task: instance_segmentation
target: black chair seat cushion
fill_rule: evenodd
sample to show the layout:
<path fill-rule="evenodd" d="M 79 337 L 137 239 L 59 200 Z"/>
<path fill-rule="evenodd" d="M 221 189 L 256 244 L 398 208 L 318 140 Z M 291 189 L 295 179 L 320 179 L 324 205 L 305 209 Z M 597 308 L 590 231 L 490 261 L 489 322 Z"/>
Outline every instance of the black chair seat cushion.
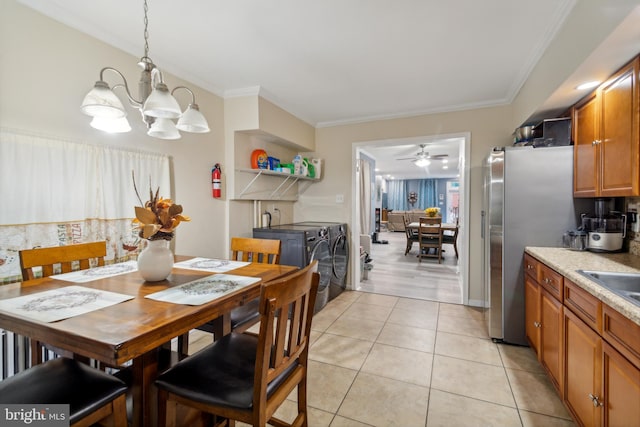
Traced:
<path fill-rule="evenodd" d="M 34 366 L 0 382 L 0 403 L 7 404 L 70 404 L 70 424 L 75 423 L 126 392 L 127 388 L 126 384 L 117 378 L 89 366 L 67 358 L 56 358 L 45 363 Z"/>
<path fill-rule="evenodd" d="M 231 330 L 244 325 L 248 323 L 257 321 L 260 316 L 258 309 L 259 309 L 259 297 L 243 305 L 233 309 L 230 313 L 230 320 Z M 214 322 L 212 321 L 197 327 L 197 329 L 211 333 L 215 332 Z"/>
<path fill-rule="evenodd" d="M 239 334 L 232 332 L 193 355 L 186 358 L 159 376 L 155 383 L 158 387 L 194 401 L 209 404 L 249 410 L 252 408 L 254 378 L 257 344 L 257 337 L 253 335 Z M 279 376 L 267 386 L 267 397 L 288 377 L 298 364 L 294 363 L 290 368 Z"/>
<path fill-rule="evenodd" d="M 253 322 L 258 320 L 260 316 L 259 311 L 259 298 L 255 298 L 247 303 L 234 309 L 230 313 L 230 321 L 232 330 L 245 324 L 249 322 Z"/>

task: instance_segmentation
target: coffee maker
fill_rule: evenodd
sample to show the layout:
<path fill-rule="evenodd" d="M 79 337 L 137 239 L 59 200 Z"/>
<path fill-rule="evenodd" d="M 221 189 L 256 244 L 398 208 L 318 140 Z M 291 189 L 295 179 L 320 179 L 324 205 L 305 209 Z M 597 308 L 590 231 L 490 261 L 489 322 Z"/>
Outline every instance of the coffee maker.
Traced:
<path fill-rule="evenodd" d="M 596 252 L 616 252 L 622 250 L 624 239 L 626 235 L 626 216 L 619 211 L 615 211 L 615 200 L 611 198 L 597 198 L 595 201 L 595 215 L 582 214 L 582 229 L 588 233 L 588 250 Z"/>

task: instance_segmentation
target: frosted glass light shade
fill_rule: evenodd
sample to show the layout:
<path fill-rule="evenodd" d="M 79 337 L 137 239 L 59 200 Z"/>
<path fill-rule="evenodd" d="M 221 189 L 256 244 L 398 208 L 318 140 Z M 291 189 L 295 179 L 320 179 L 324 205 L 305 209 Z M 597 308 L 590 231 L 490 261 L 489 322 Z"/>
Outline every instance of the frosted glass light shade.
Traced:
<path fill-rule="evenodd" d="M 414 161 L 414 164 L 419 167 L 422 167 L 430 165 L 430 161 L 428 159 L 424 158 L 421 158 Z"/>
<path fill-rule="evenodd" d="M 174 123 L 170 119 L 162 118 L 157 118 L 150 128 L 147 133 L 149 136 L 161 139 L 165 139 L 170 140 L 182 138 L 180 134 Z"/>
<path fill-rule="evenodd" d="M 94 128 L 105 132 L 112 133 L 125 133 L 131 131 L 131 127 L 126 117 L 114 118 L 94 117 L 90 124 Z"/>
<path fill-rule="evenodd" d="M 210 131 L 208 124 L 205 118 L 201 112 L 200 112 L 197 104 L 190 104 L 185 111 L 180 117 L 176 126 L 179 130 L 194 133 L 206 133 Z"/>
<path fill-rule="evenodd" d="M 97 117 L 114 118 L 125 117 L 126 112 L 122 103 L 120 100 L 104 81 L 97 81 L 93 88 L 85 97 L 82 102 L 81 109 L 83 113 L 93 117 Z"/>
<path fill-rule="evenodd" d="M 145 101 L 143 107 L 143 114 L 151 117 L 172 119 L 180 117 L 181 113 L 181 110 L 177 101 L 169 92 L 167 86 L 163 83 L 158 83 Z"/>

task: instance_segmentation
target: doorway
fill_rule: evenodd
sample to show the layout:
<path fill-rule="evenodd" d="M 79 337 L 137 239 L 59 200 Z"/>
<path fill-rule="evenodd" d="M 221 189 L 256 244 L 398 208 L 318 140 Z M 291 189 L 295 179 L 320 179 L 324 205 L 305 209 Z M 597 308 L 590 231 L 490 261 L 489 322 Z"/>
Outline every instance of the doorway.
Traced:
<path fill-rule="evenodd" d="M 361 231 L 360 220 L 363 204 L 361 200 L 362 195 L 359 172 L 362 158 L 373 158 L 384 149 L 389 149 L 389 154 L 382 155 L 386 159 L 392 158 L 403 149 L 408 150 L 414 150 L 406 147 L 423 147 L 415 154 L 420 154 L 421 151 L 428 151 L 430 147 L 436 144 L 456 144 L 454 148 L 457 148 L 458 183 L 456 189 L 455 201 L 457 205 L 456 213 L 459 220 L 458 249 L 459 256 L 457 265 L 458 273 L 458 281 L 461 292 L 463 304 L 468 304 L 468 276 L 469 266 L 468 245 L 469 235 L 468 231 L 469 221 L 469 189 L 470 169 L 467 159 L 470 159 L 470 133 L 455 134 L 367 141 L 352 144 L 352 193 L 354 197 L 352 216 L 352 242 L 360 242 Z M 353 268 L 351 285 L 353 289 L 358 289 L 361 284 L 361 272 L 359 268 Z M 359 251 L 353 250 L 351 259 L 352 265 L 360 265 Z M 399 163 L 400 169 L 414 174 L 413 166 L 408 163 Z M 373 268 L 369 273 L 369 277 L 375 276 L 375 261 L 374 259 Z M 397 250 L 404 253 L 404 245 L 400 244 Z M 394 160 L 406 160 L 403 156 Z M 393 235 L 393 240 L 397 242 L 397 236 Z M 414 161 L 410 156 L 409 161 Z M 429 178 L 425 174 L 424 178 Z"/>

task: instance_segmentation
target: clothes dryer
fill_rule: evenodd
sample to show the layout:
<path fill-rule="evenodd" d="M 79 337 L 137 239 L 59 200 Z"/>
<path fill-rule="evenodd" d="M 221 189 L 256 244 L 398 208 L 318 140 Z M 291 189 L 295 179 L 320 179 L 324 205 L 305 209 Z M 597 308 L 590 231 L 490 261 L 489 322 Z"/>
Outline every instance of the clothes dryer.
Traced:
<path fill-rule="evenodd" d="M 281 247 L 280 264 L 303 268 L 315 260 L 318 260 L 318 271 L 320 278 L 318 293 L 316 297 L 315 312 L 321 310 L 328 302 L 331 281 L 333 274 L 333 260 L 331 255 L 329 231 L 327 227 L 314 225 L 298 224 L 285 224 L 276 226 L 257 228 L 253 228 L 253 238 L 281 240 Z"/>
<path fill-rule="evenodd" d="M 349 246 L 348 232 L 346 223 L 311 221 L 307 221 L 293 224 L 305 227 L 318 227 L 328 229 L 331 261 L 331 276 L 329 292 L 329 300 L 333 299 L 341 293 L 346 287 L 346 279 L 348 274 Z"/>

